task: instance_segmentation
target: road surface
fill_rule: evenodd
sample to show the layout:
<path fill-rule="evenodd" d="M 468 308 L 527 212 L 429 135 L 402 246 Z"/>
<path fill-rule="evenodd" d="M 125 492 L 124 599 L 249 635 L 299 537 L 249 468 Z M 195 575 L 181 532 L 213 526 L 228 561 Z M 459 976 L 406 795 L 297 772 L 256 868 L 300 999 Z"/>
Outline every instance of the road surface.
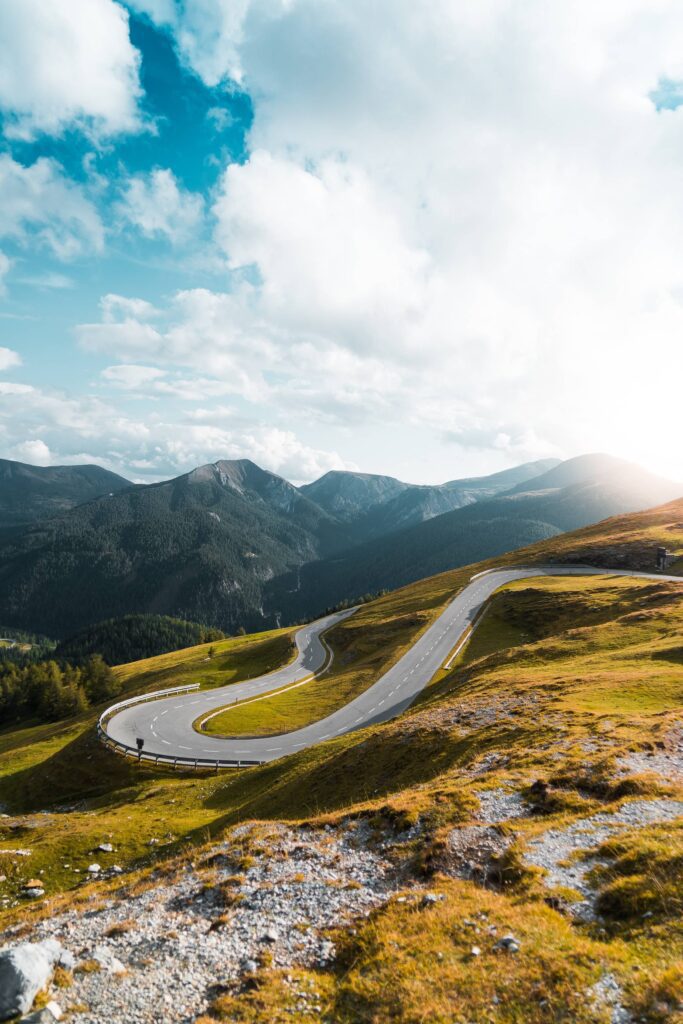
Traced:
<path fill-rule="evenodd" d="M 476 576 L 460 591 L 405 655 L 372 686 L 345 706 L 323 719 L 293 732 L 275 736 L 222 738 L 196 732 L 192 723 L 207 712 L 273 690 L 311 675 L 324 665 L 327 655 L 320 635 L 354 610 L 336 613 L 303 627 L 296 635 L 298 654 L 293 662 L 263 677 L 207 691 L 178 695 L 132 706 L 116 713 L 107 721 L 106 732 L 111 739 L 134 748 L 137 736 L 144 738 L 144 754 L 227 761 L 271 761 L 347 732 L 390 719 L 404 711 L 435 675 L 490 597 L 502 585 L 519 579 L 549 575 L 614 575 L 683 582 L 682 577 L 585 567 L 536 566 L 493 570 Z"/>

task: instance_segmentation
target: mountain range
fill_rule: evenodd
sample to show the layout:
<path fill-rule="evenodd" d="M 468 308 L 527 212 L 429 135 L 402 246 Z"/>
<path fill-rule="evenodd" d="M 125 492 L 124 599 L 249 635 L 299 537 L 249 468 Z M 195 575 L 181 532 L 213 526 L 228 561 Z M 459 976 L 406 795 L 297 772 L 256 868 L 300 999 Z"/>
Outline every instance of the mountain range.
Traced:
<path fill-rule="evenodd" d="M 248 460 L 218 461 L 171 480 L 138 486 L 97 467 L 55 467 L 47 470 L 7 461 L 0 465 L 0 607 L 0 623 L 60 637 L 104 619 L 141 612 L 175 615 L 233 631 L 241 626 L 253 630 L 312 616 L 330 605 L 519 547 L 620 513 L 640 510 L 678 497 L 683 487 L 607 455 L 588 455 L 565 461 L 541 460 L 485 477 L 454 480 L 435 486 L 410 485 L 390 477 L 336 471 L 300 488 Z"/>

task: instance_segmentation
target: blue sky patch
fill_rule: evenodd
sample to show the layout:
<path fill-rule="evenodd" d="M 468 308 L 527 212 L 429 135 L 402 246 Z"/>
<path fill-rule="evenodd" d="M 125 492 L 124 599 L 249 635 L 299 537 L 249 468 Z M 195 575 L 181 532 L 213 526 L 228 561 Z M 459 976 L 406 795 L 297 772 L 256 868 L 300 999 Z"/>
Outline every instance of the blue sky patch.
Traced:
<path fill-rule="evenodd" d="M 658 111 L 667 110 L 676 110 L 679 106 L 683 105 L 683 82 L 662 77 L 659 81 L 656 89 L 650 92 L 649 97 Z"/>

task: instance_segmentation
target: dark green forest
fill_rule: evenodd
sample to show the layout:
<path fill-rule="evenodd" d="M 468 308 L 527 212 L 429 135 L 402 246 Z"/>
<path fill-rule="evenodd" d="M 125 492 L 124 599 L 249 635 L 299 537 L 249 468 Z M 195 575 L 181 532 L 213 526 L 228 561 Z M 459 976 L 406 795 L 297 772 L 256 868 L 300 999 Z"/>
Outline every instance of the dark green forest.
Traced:
<path fill-rule="evenodd" d="M 167 616 L 147 614 L 135 614 L 116 619 L 110 619 L 86 628 L 59 644 L 55 652 L 56 657 L 79 665 L 95 654 L 100 654 L 108 665 L 118 665 L 151 657 L 168 652 L 204 643 L 225 639 L 225 634 L 219 629 Z"/>

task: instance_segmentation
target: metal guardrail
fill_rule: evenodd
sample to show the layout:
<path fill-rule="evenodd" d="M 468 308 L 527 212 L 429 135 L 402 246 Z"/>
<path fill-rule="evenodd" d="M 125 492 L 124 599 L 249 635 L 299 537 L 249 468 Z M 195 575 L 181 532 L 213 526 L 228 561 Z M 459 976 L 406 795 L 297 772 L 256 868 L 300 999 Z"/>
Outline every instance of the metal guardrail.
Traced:
<path fill-rule="evenodd" d="M 109 749 L 123 756 L 133 758 L 139 762 L 168 765 L 174 768 L 211 769 L 217 771 L 221 768 L 235 768 L 259 765 L 265 762 L 257 760 L 247 760 L 195 758 L 187 758 L 141 751 L 109 736 L 105 727 L 108 719 L 122 709 L 138 704 L 198 690 L 200 685 L 196 683 L 137 696 L 112 705 L 100 715 L 97 725 L 98 738 Z"/>

